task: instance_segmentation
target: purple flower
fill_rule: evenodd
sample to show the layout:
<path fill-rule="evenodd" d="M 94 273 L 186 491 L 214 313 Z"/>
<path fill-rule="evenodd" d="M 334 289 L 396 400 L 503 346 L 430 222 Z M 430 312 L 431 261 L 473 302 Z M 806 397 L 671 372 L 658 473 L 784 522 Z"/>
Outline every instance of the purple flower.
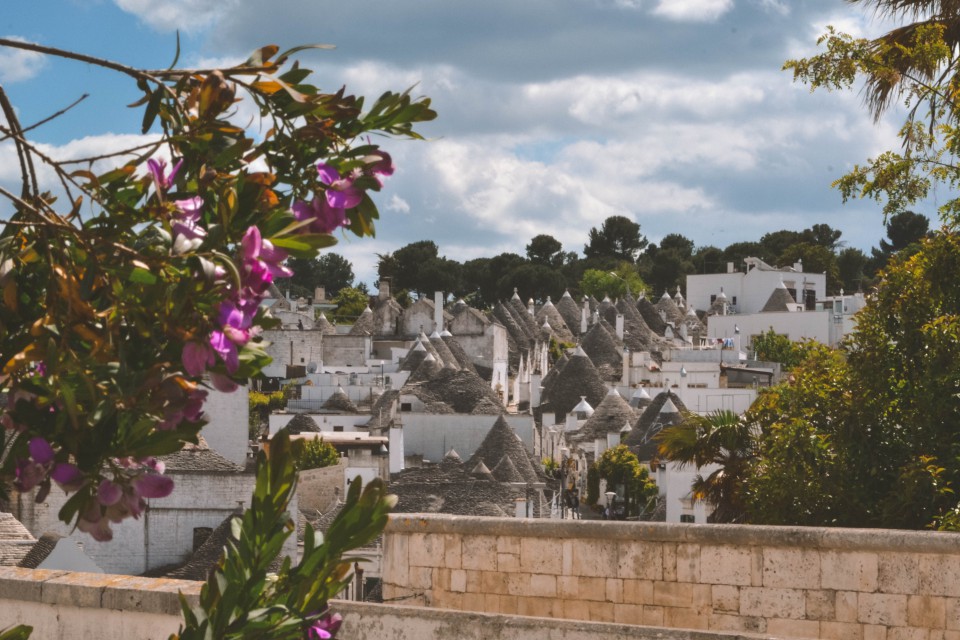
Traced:
<path fill-rule="evenodd" d="M 238 388 L 238 384 L 227 376 L 213 372 L 210 372 L 209 376 L 214 388 L 223 393 L 231 393 Z"/>
<path fill-rule="evenodd" d="M 86 477 L 75 464 L 65 463 L 57 463 L 54 467 L 50 474 L 51 478 L 59 484 L 65 491 L 74 491 L 80 488 L 85 483 Z"/>
<path fill-rule="evenodd" d="M 391 157 L 387 152 L 381 151 L 377 151 L 376 153 L 364 159 L 369 162 L 365 170 L 365 173 L 374 177 L 381 186 L 383 183 L 379 176 L 392 176 L 395 170 Z"/>
<path fill-rule="evenodd" d="M 183 159 L 181 159 L 174 164 L 169 174 L 166 173 L 166 162 L 161 159 L 154 159 L 152 158 L 147 160 L 148 169 L 151 173 L 158 192 L 162 194 L 166 192 L 172 186 L 177 174 L 183 163 Z"/>
<path fill-rule="evenodd" d="M 362 200 L 362 192 L 353 185 L 354 180 L 352 176 L 341 177 L 340 173 L 333 167 L 324 163 L 318 163 L 317 168 L 320 182 L 326 186 L 326 198 L 332 208 L 349 209 L 357 206 Z"/>
<path fill-rule="evenodd" d="M 112 481 L 104 478 L 99 485 L 97 491 L 97 501 L 104 506 L 111 506 L 117 504 L 123 496 L 123 489 Z"/>
<path fill-rule="evenodd" d="M 18 491 L 25 492 L 46 481 L 54 462 L 55 452 L 48 442 L 43 438 L 35 437 L 28 441 L 28 450 L 31 456 L 27 459 L 19 459 L 16 464 L 14 484 Z"/>
<path fill-rule="evenodd" d="M 112 540 L 112 531 L 109 525 L 109 521 L 104 517 L 99 504 L 94 500 L 85 507 L 81 513 L 77 523 L 78 529 L 91 535 L 95 540 L 103 542 Z"/>
<path fill-rule="evenodd" d="M 191 341 L 184 344 L 182 352 L 182 360 L 184 368 L 188 375 L 195 377 L 202 375 L 207 368 L 215 364 L 215 355 L 213 350 L 208 345 Z"/>
<path fill-rule="evenodd" d="M 312 640 L 315 639 L 328 639 L 333 637 L 339 629 L 342 623 L 342 616 L 339 614 L 326 613 L 314 622 L 312 626 L 308 629 L 307 637 Z"/>
<path fill-rule="evenodd" d="M 168 496 L 173 491 L 174 483 L 170 477 L 154 473 L 146 473 L 139 476 L 133 481 L 132 486 L 136 493 L 145 498 L 162 498 Z"/>
<path fill-rule="evenodd" d="M 201 209 L 204 202 L 199 195 L 193 198 L 175 201 L 175 205 L 180 215 L 176 217 L 172 225 L 172 230 L 174 238 L 173 247 L 174 254 L 179 255 L 195 250 L 201 246 L 208 232 L 199 223 Z"/>
<path fill-rule="evenodd" d="M 309 202 L 295 201 L 291 208 L 295 218 L 301 221 L 312 220 L 311 224 L 306 228 L 312 233 L 331 233 L 338 228 L 349 224 L 345 209 L 331 206 L 325 197 L 318 197 Z"/>
<path fill-rule="evenodd" d="M 28 443 L 28 447 L 31 457 L 36 463 L 45 464 L 52 462 L 54 458 L 54 451 L 48 442 L 44 439 L 40 437 L 34 437 Z"/>

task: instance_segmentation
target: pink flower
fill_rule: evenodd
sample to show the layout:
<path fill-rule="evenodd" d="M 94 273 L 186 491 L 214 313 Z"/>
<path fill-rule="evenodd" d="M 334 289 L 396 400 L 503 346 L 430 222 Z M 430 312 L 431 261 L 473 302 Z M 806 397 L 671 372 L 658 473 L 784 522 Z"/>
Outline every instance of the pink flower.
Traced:
<path fill-rule="evenodd" d="M 51 446 L 44 438 L 34 436 L 28 443 L 29 458 L 18 460 L 16 464 L 14 484 L 18 491 L 25 492 L 46 481 L 49 473 L 53 465 L 55 453 Z"/>
<path fill-rule="evenodd" d="M 213 372 L 210 372 L 209 376 L 212 384 L 219 391 L 225 393 L 231 393 L 237 389 L 239 385 L 227 376 Z"/>
<path fill-rule="evenodd" d="M 318 163 L 317 168 L 320 180 L 327 188 L 325 192 L 326 198 L 331 207 L 342 209 L 349 209 L 357 206 L 362 200 L 362 192 L 353 186 L 353 176 L 341 177 L 340 173 L 333 167 L 324 163 Z"/>
<path fill-rule="evenodd" d="M 182 352 L 182 360 L 184 368 L 188 375 L 195 377 L 202 375 L 207 369 L 215 364 L 215 355 L 213 350 L 207 345 L 191 341 L 184 344 Z"/>
<path fill-rule="evenodd" d="M 145 498 L 162 498 L 168 496 L 173 491 L 174 483 L 170 477 L 155 473 L 146 473 L 139 476 L 133 481 L 132 486 L 136 493 Z"/>
<path fill-rule="evenodd" d="M 77 522 L 77 528 L 82 531 L 92 536 L 95 540 L 103 542 L 112 540 L 112 531 L 109 525 L 109 521 L 104 517 L 100 506 L 96 501 L 92 501 L 83 509 Z"/>
<path fill-rule="evenodd" d="M 179 255 L 195 250 L 201 246 L 207 234 L 206 230 L 199 224 L 200 212 L 204 203 L 200 196 L 176 201 L 175 205 L 180 215 L 176 217 L 172 225 L 172 230 L 174 238 L 173 245 L 174 254 Z"/>
<path fill-rule="evenodd" d="M 97 501 L 104 506 L 111 506 L 117 504 L 123 496 L 123 490 L 120 486 L 107 479 L 103 479 L 99 485 L 97 491 Z"/>
<path fill-rule="evenodd" d="M 181 159 L 174 164 L 169 174 L 166 173 L 166 162 L 161 159 L 154 159 L 152 158 L 147 160 L 148 169 L 151 173 L 158 192 L 162 194 L 171 188 L 182 165 L 184 159 Z"/>
<path fill-rule="evenodd" d="M 383 183 L 379 176 L 389 176 L 393 175 L 395 169 L 391 157 L 387 152 L 381 151 L 377 151 L 376 153 L 364 159 L 369 162 L 364 172 L 365 174 L 373 176 L 382 187 Z"/>
<path fill-rule="evenodd" d="M 325 640 L 333 637 L 337 632 L 342 624 L 342 616 L 339 614 L 326 613 L 314 622 L 314 623 L 308 630 L 307 637 L 312 640 L 317 639 Z"/>
<path fill-rule="evenodd" d="M 86 481 L 86 476 L 75 465 L 68 463 L 57 463 L 54 467 L 50 474 L 51 478 L 55 481 L 66 491 L 75 491 L 81 487 Z"/>
<path fill-rule="evenodd" d="M 349 224 L 345 209 L 331 206 L 325 197 L 318 197 L 309 202 L 295 201 L 291 208 L 295 218 L 301 221 L 312 220 L 311 224 L 305 228 L 314 233 L 331 233 L 338 228 Z"/>

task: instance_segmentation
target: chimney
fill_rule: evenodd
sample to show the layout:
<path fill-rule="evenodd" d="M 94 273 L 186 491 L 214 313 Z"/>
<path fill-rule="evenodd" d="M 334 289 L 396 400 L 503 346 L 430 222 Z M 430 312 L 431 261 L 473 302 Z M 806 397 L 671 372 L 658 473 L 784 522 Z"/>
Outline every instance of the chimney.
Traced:
<path fill-rule="evenodd" d="M 383 301 L 390 297 L 390 282 L 389 278 L 381 278 L 379 284 L 378 300 Z"/>
<path fill-rule="evenodd" d="M 443 303 L 444 297 L 442 291 L 436 291 L 434 295 L 434 304 L 435 308 L 434 313 L 434 327 L 435 331 L 440 332 L 444 331 L 443 322 Z"/>
<path fill-rule="evenodd" d="M 727 262 L 727 273 L 734 273 L 735 271 L 735 267 L 734 262 Z"/>
<path fill-rule="evenodd" d="M 623 314 L 617 314 L 616 319 L 616 323 L 615 327 L 616 333 L 619 339 L 622 340 L 624 335 L 624 318 Z"/>
<path fill-rule="evenodd" d="M 325 286 L 315 286 L 314 300 L 320 302 L 326 300 L 325 290 Z"/>

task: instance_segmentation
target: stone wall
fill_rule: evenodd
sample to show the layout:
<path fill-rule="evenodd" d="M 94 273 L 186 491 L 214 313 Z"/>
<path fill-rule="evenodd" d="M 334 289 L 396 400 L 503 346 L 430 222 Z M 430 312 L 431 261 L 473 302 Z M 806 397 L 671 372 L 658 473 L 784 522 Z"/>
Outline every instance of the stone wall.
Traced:
<path fill-rule="evenodd" d="M 960 534 L 840 529 L 505 519 L 433 515 L 391 517 L 384 540 L 384 596 L 440 608 L 718 631 L 752 632 L 778 636 L 866 640 L 935 640 L 960 638 Z"/>
<path fill-rule="evenodd" d="M 201 582 L 138 578 L 107 575 L 34 570 L 0 567 L 0 630 L 20 623 L 34 626 L 33 638 L 96 638 L 100 640 L 164 640 L 178 629 L 181 620 L 177 594 L 182 591 L 192 605 L 196 605 Z M 678 631 L 603 623 L 578 622 L 426 609 L 419 607 L 334 601 L 331 606 L 344 616 L 344 624 L 337 636 L 340 640 L 425 640 L 509 638 L 515 640 L 616 640 L 624 638 L 643 638 L 653 640 L 733 640 L 752 636 Z"/>

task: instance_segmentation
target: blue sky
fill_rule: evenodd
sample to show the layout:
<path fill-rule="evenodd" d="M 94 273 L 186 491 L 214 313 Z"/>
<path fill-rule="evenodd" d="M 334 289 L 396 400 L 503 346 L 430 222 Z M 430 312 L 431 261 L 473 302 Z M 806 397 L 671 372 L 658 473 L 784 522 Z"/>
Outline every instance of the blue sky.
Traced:
<path fill-rule="evenodd" d="M 326 0 L 33 0 L 7 3 L 0 21 L 0 34 L 69 49 L 148 68 L 165 67 L 171 62 L 179 29 L 185 66 L 239 60 L 262 44 L 334 43 L 336 50 L 304 54 L 304 64 L 317 70 L 320 86 L 365 95 L 412 86 L 433 99 L 440 118 L 422 129 L 429 143 L 388 142 L 399 168 L 379 198 L 382 216 L 376 240 L 344 240 L 335 250 L 350 258 L 361 281 L 374 281 L 376 256 L 422 238 L 435 240 L 446 257 L 462 260 L 509 251 L 519 253 L 538 232 L 556 236 L 568 250 L 581 252 L 589 230 L 611 215 L 628 215 L 654 243 L 668 233 L 682 233 L 700 246 L 755 240 L 768 231 L 805 228 L 821 221 L 841 230 L 848 245 L 867 250 L 885 236 L 879 206 L 870 202 L 843 203 L 829 183 L 857 163 L 895 145 L 896 118 L 873 124 L 854 93 L 810 93 L 779 69 L 785 59 L 814 53 L 814 41 L 829 23 L 862 36 L 878 33 L 884 26 L 842 0 L 490 0 L 472 3 L 431 0 L 330 2 Z M 139 132 L 139 115 L 124 107 L 138 96 L 127 79 L 77 63 L 0 50 L 0 82 L 15 104 L 25 125 L 49 115 L 86 93 L 91 96 L 66 116 L 33 132 L 59 158 L 85 151 L 108 151 Z M 0 144 L 0 181 L 11 181 L 14 169 Z M 935 218 L 934 203 L 916 209 Z"/>

